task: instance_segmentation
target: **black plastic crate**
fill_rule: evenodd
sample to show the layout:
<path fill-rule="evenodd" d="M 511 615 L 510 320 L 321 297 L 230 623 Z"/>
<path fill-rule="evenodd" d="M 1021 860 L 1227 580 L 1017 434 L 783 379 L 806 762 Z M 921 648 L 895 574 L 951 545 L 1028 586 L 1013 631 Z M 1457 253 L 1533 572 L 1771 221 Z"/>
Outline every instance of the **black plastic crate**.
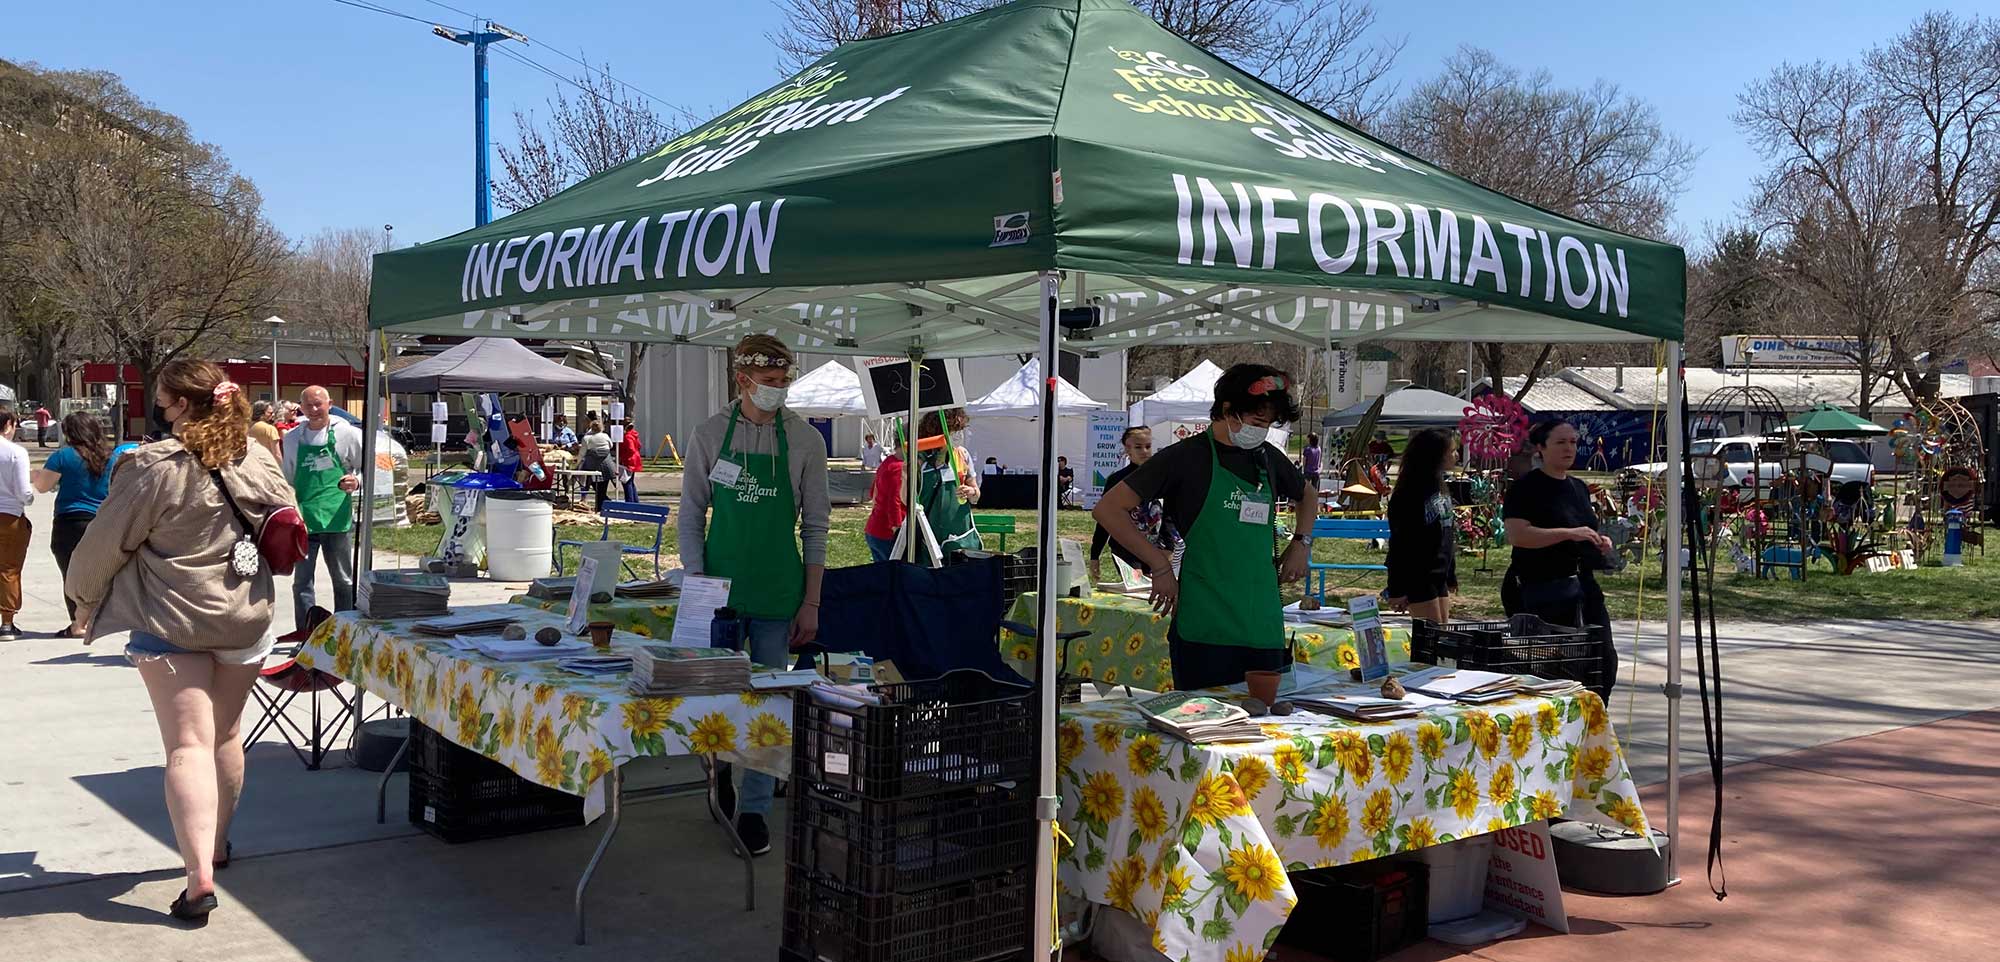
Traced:
<path fill-rule="evenodd" d="M 1598 643 L 1591 636 L 1596 629 L 1550 625 L 1532 614 L 1519 614 L 1505 620 L 1434 623 L 1419 619 L 1413 622 L 1411 653 L 1412 661 L 1453 665 L 1464 668 L 1577 680 L 1589 688 L 1603 690 L 1605 666 Z"/>
<path fill-rule="evenodd" d="M 1027 869 L 1032 863 L 1036 823 L 1030 792 L 1024 782 L 1011 787 L 989 786 L 894 801 L 873 801 L 808 789 L 794 793 L 789 816 L 787 860 L 797 868 L 866 893 L 910 892 L 1005 871 Z"/>
<path fill-rule="evenodd" d="M 808 693 L 796 700 L 792 781 L 804 787 L 876 801 L 900 799 L 1008 782 L 1033 781 L 1038 745 L 1032 688 L 1000 682 L 979 671 L 960 670 L 936 679 L 871 686 L 886 704 L 866 706 L 831 705 Z"/>
<path fill-rule="evenodd" d="M 913 893 L 870 894 L 793 867 L 787 874 L 780 962 L 985 962 L 1026 959 L 1032 872 L 1012 872 L 978 878 Z"/>
<path fill-rule="evenodd" d="M 583 824 L 582 798 L 532 783 L 501 764 L 455 744 L 433 730 L 412 720 L 411 731 L 408 815 L 411 823 L 446 841 L 458 843 Z"/>
<path fill-rule="evenodd" d="M 1276 942 L 1316 954 L 1334 962 L 1372 962 L 1425 939 L 1428 922 L 1428 867 L 1422 863 L 1382 861 L 1332 869 L 1295 873 L 1290 877 L 1298 900 Z"/>
<path fill-rule="evenodd" d="M 1014 600 L 1022 594 L 1038 591 L 1038 549 L 1034 547 L 1025 547 L 1013 554 L 1000 556 L 1004 558 L 1003 579 L 1003 603 L 1010 608 Z"/>

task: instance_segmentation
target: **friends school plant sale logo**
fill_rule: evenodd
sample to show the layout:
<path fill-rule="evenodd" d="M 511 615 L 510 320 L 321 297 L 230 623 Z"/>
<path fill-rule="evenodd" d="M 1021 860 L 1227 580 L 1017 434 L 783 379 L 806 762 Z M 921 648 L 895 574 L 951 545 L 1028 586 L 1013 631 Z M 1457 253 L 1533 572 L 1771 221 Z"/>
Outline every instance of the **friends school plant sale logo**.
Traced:
<path fill-rule="evenodd" d="M 1022 211 L 994 217 L 994 237 L 989 247 L 1015 246 L 1027 243 L 1030 237 L 1030 212 Z"/>

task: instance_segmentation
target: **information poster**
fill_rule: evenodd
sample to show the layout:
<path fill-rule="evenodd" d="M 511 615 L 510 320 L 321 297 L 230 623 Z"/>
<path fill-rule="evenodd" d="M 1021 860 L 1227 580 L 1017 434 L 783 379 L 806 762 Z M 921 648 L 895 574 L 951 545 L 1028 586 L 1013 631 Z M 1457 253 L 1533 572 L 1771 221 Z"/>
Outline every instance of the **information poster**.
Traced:
<path fill-rule="evenodd" d="M 1390 674 L 1382 625 L 1376 596 L 1363 594 L 1350 600 L 1348 607 L 1359 653 L 1361 676 L 1364 681 L 1378 680 Z"/>
<path fill-rule="evenodd" d="M 1486 881 L 1485 904 L 1492 908 L 1563 933 L 1569 933 L 1569 927 L 1546 820 L 1496 832 Z"/>
<path fill-rule="evenodd" d="M 1104 493 L 1106 478 L 1124 464 L 1124 455 L 1121 438 L 1127 424 L 1127 414 L 1122 411 L 1093 411 L 1088 412 L 1086 442 L 1089 470 L 1082 488 L 1082 500 L 1084 508 L 1093 508 Z"/>
<path fill-rule="evenodd" d="M 911 365 L 908 358 L 887 356 L 870 358 L 857 358 L 853 362 L 859 377 L 866 411 L 872 417 L 908 417 L 911 387 Z M 917 371 L 918 412 L 964 406 L 965 394 L 957 359 L 924 359 Z"/>

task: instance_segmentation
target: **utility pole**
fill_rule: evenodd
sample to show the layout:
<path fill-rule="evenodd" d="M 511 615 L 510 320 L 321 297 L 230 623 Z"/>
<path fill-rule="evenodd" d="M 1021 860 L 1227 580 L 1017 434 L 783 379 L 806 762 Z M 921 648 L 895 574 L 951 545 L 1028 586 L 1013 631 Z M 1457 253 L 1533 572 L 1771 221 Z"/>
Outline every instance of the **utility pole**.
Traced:
<path fill-rule="evenodd" d="M 490 193 L 487 51 L 488 44 L 509 40 L 527 43 L 527 37 L 492 21 L 476 21 L 473 30 L 462 32 L 434 24 L 432 31 L 435 35 L 462 45 L 471 46 L 474 52 L 475 164 L 475 226 L 483 226 L 491 220 Z"/>

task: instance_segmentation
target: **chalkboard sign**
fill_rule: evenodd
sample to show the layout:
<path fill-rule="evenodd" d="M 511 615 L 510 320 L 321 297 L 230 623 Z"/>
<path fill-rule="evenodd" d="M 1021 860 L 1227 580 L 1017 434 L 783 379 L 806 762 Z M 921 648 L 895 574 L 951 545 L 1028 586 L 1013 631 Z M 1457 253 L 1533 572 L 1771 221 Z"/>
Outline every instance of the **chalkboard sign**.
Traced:
<path fill-rule="evenodd" d="M 876 357 L 855 360 L 867 411 L 872 417 L 907 415 L 909 411 L 911 363 L 904 357 Z M 965 398 L 958 361 L 950 359 L 925 359 L 919 368 L 918 411 L 930 411 L 964 406 Z"/>

